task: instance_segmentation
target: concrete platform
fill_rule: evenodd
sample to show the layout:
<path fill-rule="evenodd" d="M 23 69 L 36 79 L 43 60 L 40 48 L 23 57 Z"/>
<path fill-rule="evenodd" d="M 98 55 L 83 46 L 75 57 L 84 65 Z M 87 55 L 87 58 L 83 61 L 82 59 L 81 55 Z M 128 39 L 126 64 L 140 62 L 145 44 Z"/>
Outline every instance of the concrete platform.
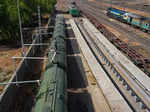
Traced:
<path fill-rule="evenodd" d="M 107 75 L 102 68 L 95 58 L 90 49 L 83 38 L 73 19 L 70 19 L 70 21 L 71 25 L 76 37 L 81 50 L 84 55 L 87 62 L 94 76 L 95 77 L 100 88 L 103 92 L 103 94 L 105 98 L 107 103 L 105 105 L 109 104 L 109 108 L 110 107 L 112 112 L 132 112 L 132 111 L 128 105 L 120 94 L 114 86 L 110 80 L 107 76 Z"/>
<path fill-rule="evenodd" d="M 143 84 L 149 91 L 150 89 L 150 78 L 142 71 L 137 67 L 125 56 L 112 44 L 96 29 L 87 19 L 85 19 L 84 24 L 87 28 L 91 28 L 88 30 L 94 35 L 96 35 L 94 36 L 100 40 L 98 41 L 101 41 L 106 47 L 109 51 L 114 57 L 119 62 L 133 75 L 139 80 L 141 84 Z"/>
<path fill-rule="evenodd" d="M 89 21 L 90 20 L 84 19 L 84 24 L 83 22 L 84 27 L 86 27 L 88 31 L 94 37 L 99 41 L 100 46 L 103 46 L 107 52 L 107 53 L 114 64 L 115 63 L 119 63 L 119 66 L 115 65 L 118 69 L 119 68 L 123 74 L 122 75 L 123 78 L 126 79 L 126 80 L 137 94 L 141 97 L 146 104 L 146 105 L 150 105 L 150 97 L 148 91 L 149 89 L 150 91 L 150 78 L 143 72 L 137 67 L 125 56 L 112 44 L 93 26 Z M 123 71 L 122 70 L 126 71 L 127 72 L 122 72 Z"/>

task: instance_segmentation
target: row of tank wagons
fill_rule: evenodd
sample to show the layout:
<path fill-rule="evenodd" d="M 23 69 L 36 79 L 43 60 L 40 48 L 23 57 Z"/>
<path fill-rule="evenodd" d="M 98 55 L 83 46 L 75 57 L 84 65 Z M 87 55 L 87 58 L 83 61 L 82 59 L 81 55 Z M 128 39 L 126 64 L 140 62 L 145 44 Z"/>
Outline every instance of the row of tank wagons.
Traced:
<path fill-rule="evenodd" d="M 150 33 L 150 18 L 148 18 L 132 13 L 128 13 L 130 12 L 125 11 L 110 7 L 110 8 L 107 9 L 107 16 L 111 17 L 112 18 L 113 18 L 125 23 L 130 24 L 136 27 L 141 29 L 146 32 Z"/>
<path fill-rule="evenodd" d="M 53 36 L 50 43 L 50 50 L 48 54 L 48 60 L 47 62 L 45 71 L 43 76 L 41 85 L 40 86 L 39 91 L 36 97 L 34 112 L 67 112 L 67 104 L 66 106 L 67 95 L 66 91 L 65 91 L 67 87 L 66 68 L 67 68 L 66 59 L 66 46 L 65 37 L 66 39 L 65 30 L 64 17 L 61 15 L 57 15 L 59 16 L 56 16 L 55 26 L 54 29 Z"/>
<path fill-rule="evenodd" d="M 79 17 L 80 16 L 80 12 L 77 7 L 75 2 L 72 2 L 69 7 L 69 14 L 73 16 L 74 17 Z"/>

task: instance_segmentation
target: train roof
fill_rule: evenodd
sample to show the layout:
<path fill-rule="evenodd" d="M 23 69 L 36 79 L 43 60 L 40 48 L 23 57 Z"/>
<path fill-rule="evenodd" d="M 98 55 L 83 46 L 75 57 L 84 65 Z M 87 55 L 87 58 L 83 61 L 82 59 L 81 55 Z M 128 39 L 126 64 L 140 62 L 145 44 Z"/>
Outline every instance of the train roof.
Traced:
<path fill-rule="evenodd" d="M 138 15 L 134 13 L 126 13 L 126 15 L 134 18 L 141 19 L 145 19 L 145 17 L 143 16 Z"/>
<path fill-rule="evenodd" d="M 118 11 L 124 13 L 126 13 L 126 11 L 115 8 L 111 7 L 109 7 L 108 10 L 113 10 Z"/>
<path fill-rule="evenodd" d="M 150 22 L 150 18 L 145 17 L 144 20 L 145 21 L 146 21 Z"/>
<path fill-rule="evenodd" d="M 150 22 L 150 18 L 145 17 L 134 13 L 130 13 L 123 10 L 118 9 L 111 7 L 109 7 L 108 10 L 113 10 L 114 11 L 128 16 L 131 17 L 145 21 L 146 21 Z"/>

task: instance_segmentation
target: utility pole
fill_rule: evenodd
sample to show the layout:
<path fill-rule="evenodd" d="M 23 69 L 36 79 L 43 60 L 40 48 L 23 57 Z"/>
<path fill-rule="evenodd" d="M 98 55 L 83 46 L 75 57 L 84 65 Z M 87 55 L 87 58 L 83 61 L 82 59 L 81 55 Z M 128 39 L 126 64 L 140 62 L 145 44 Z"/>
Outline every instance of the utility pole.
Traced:
<path fill-rule="evenodd" d="M 41 36 L 41 19 L 40 10 L 40 6 L 38 4 L 38 18 L 39 30 L 38 28 L 39 32 L 39 38 L 41 44 L 41 39 L 42 41 Z"/>
<path fill-rule="evenodd" d="M 22 56 L 25 56 L 24 47 L 24 43 L 22 29 L 22 25 L 20 13 L 20 4 L 19 0 L 17 0 L 18 16 L 19 21 L 20 33 L 21 38 L 22 52 Z"/>

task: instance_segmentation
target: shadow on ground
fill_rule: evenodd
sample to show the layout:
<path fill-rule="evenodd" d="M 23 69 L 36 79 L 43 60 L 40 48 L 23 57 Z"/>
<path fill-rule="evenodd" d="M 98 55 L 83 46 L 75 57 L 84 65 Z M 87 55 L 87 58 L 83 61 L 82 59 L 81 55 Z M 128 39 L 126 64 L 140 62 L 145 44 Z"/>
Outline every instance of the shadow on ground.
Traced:
<path fill-rule="evenodd" d="M 68 30 L 67 35 L 68 39 L 67 40 L 67 59 L 68 69 L 67 73 L 68 85 L 68 112 L 94 112 L 94 109 L 92 101 L 91 96 L 88 92 L 86 88 L 87 88 L 88 84 L 87 79 L 85 74 L 84 69 L 80 55 L 80 51 L 75 37 L 74 36 L 72 31 L 70 30 Z"/>

